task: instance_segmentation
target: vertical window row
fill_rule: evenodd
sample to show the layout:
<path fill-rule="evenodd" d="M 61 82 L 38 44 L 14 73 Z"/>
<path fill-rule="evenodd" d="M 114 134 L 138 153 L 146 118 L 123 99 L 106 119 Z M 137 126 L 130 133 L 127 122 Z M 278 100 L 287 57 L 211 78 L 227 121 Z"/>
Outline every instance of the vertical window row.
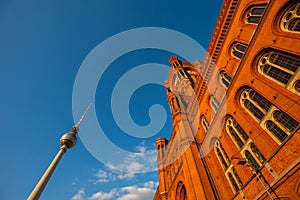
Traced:
<path fill-rule="evenodd" d="M 299 72 L 298 68 L 300 67 L 300 58 L 297 56 L 286 55 L 286 54 L 274 51 L 272 51 L 264 54 L 263 54 L 259 60 L 258 65 L 258 71 L 262 74 L 268 78 L 285 87 L 287 87 L 294 84 L 294 90 L 299 93 L 299 82 L 297 85 L 298 80 L 293 80 L 297 75 Z M 290 83 L 292 81 L 291 80 L 296 83 Z"/>
<path fill-rule="evenodd" d="M 299 124 L 298 122 L 288 115 L 282 111 L 278 109 L 270 102 L 254 90 L 251 88 L 246 88 L 241 94 L 240 98 L 240 102 L 242 106 L 260 125 L 270 133 L 271 133 L 271 137 L 275 139 L 279 144 L 283 142 L 288 136 L 288 135 L 296 130 Z M 263 119 L 266 115 L 267 119 Z"/>
<path fill-rule="evenodd" d="M 219 141 L 216 141 L 215 144 L 215 152 L 221 165 L 230 184 L 232 188 L 235 193 L 239 191 L 242 186 L 242 183 L 239 177 L 231 163 L 223 147 Z"/>
<path fill-rule="evenodd" d="M 248 159 L 252 166 L 254 170 L 258 170 L 260 167 L 265 161 L 266 160 L 264 156 L 256 146 L 249 138 L 245 131 L 242 128 L 232 116 L 230 116 L 226 121 L 226 130 L 229 135 L 240 151 L 242 150 L 245 158 Z"/>
<path fill-rule="evenodd" d="M 299 1 L 295 3 L 290 5 L 290 6 L 284 14 L 281 20 L 280 25 L 281 29 L 284 31 L 289 32 L 300 33 L 300 3 Z"/>

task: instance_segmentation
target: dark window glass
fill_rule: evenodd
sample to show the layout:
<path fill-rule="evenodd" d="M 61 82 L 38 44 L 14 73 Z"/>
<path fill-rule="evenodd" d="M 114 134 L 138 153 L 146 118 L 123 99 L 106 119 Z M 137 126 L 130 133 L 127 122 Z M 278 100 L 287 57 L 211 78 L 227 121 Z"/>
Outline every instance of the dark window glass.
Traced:
<path fill-rule="evenodd" d="M 238 135 L 230 125 L 229 127 L 229 131 L 230 133 L 233 137 L 236 143 L 237 143 L 240 148 L 242 148 L 244 146 L 244 142 L 242 141 Z"/>
<path fill-rule="evenodd" d="M 291 132 L 295 130 L 298 125 L 298 122 L 296 121 L 285 113 L 281 111 L 277 110 L 275 111 L 274 111 L 273 115 L 274 119 L 280 123 L 282 125 L 289 131 Z"/>
<path fill-rule="evenodd" d="M 247 99 L 243 101 L 245 108 L 249 110 L 254 116 L 260 120 L 264 117 L 264 113 L 259 109 L 252 103 Z"/>
<path fill-rule="evenodd" d="M 250 147 L 252 151 L 262 164 L 263 163 L 264 163 L 266 159 L 265 158 L 264 156 L 259 150 L 254 143 L 251 143 Z"/>
<path fill-rule="evenodd" d="M 300 80 L 298 80 L 297 82 L 296 80 L 295 86 L 294 86 L 296 91 L 300 93 Z"/>
<path fill-rule="evenodd" d="M 222 164 L 225 170 L 226 168 L 227 170 L 228 166 L 226 162 L 225 159 L 222 154 L 219 148 L 216 148 L 217 154 L 219 158 L 220 159 Z"/>
<path fill-rule="evenodd" d="M 292 4 L 285 14 L 283 16 L 281 20 L 281 28 L 283 31 L 287 31 L 299 33 L 300 31 L 300 3 L 296 1 L 296 3 Z"/>
<path fill-rule="evenodd" d="M 296 58 L 291 57 L 280 53 L 272 53 L 270 57 L 270 62 L 277 65 L 285 68 L 293 72 L 297 71 L 297 70 L 300 65 L 300 60 Z"/>
<path fill-rule="evenodd" d="M 228 173 L 228 177 L 230 181 L 230 182 L 233 187 L 236 193 L 237 192 L 239 191 L 239 188 L 236 182 L 231 173 Z"/>
<path fill-rule="evenodd" d="M 273 122 L 270 120 L 269 119 L 266 123 L 266 128 L 277 138 L 282 142 L 289 136 Z"/>
<path fill-rule="evenodd" d="M 268 109 L 273 105 L 270 102 L 258 93 L 252 89 L 251 89 L 249 93 L 250 98 L 254 101 L 262 108 L 266 111 L 270 110 Z"/>
<path fill-rule="evenodd" d="M 256 160 L 255 159 L 252 155 L 247 149 L 245 152 L 246 159 L 248 160 L 248 163 L 253 170 L 253 171 L 257 172 L 258 171 L 260 167 Z"/>

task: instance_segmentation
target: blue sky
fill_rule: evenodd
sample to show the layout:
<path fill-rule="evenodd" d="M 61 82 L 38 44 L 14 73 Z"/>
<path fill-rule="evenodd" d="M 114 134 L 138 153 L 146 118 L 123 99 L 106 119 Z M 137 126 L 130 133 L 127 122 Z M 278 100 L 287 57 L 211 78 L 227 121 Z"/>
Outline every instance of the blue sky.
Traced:
<path fill-rule="evenodd" d="M 158 0 L 146 1 L 98 1 L 94 0 L 82 1 L 60 1 L 56 0 L 48 1 L 29 1 L 1 0 L 0 6 L 0 84 L 2 88 L 0 101 L 1 113 L 1 138 L 0 143 L 2 163 L 0 167 L 1 178 L 0 199 L 25 199 L 29 194 L 59 149 L 59 139 L 62 134 L 69 131 L 74 123 L 73 118 L 72 102 L 73 88 L 77 73 L 83 62 L 92 50 L 102 42 L 115 35 L 124 31 L 142 27 L 160 27 L 175 30 L 192 38 L 206 49 L 208 44 L 222 4 L 222 0 L 212 1 L 162 1 Z M 157 171 L 137 174 L 133 173 L 135 169 L 144 168 L 143 163 L 137 163 L 130 157 L 124 157 L 124 171 L 113 170 L 116 166 L 110 163 L 102 163 L 97 159 L 93 157 L 78 137 L 77 145 L 65 154 L 43 193 L 41 199 L 52 200 L 61 199 L 86 200 L 103 199 L 150 199 L 157 186 Z M 156 135 L 145 138 L 131 136 L 125 133 L 117 126 L 111 111 L 111 97 L 114 87 L 123 74 L 140 65 L 147 63 L 160 63 L 168 66 L 168 58 L 175 53 L 157 49 L 139 49 L 122 55 L 112 63 L 108 67 L 99 81 L 93 103 L 100 124 L 106 136 L 113 144 L 126 151 L 139 153 L 152 152 L 154 148 L 155 138 L 163 136 L 168 138 L 171 131 L 171 121 L 164 88 L 158 84 L 145 84 L 138 88 L 131 96 L 128 107 L 131 116 L 135 123 L 141 126 L 146 126 L 151 120 L 148 115 L 149 109 L 153 104 L 161 104 L 168 114 L 166 123 Z M 107 149 L 103 149 L 99 143 L 99 150 L 106 153 Z M 98 59 L 105 59 L 107 55 L 100 55 Z M 83 122 L 84 126 L 89 126 L 88 120 Z M 83 126 L 81 134 L 85 134 Z M 127 44 L 119 43 L 120 47 Z M 112 170 L 103 164 L 109 165 Z M 157 70 L 157 74 L 163 73 Z"/>

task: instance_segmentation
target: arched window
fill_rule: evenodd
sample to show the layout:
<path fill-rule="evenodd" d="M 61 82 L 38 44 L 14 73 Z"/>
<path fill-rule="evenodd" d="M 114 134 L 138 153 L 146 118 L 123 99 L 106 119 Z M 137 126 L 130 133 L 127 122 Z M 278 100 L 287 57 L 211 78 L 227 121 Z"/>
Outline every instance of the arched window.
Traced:
<path fill-rule="evenodd" d="M 179 182 L 177 186 L 176 193 L 176 200 L 187 200 L 187 194 L 186 189 L 183 183 L 181 182 Z"/>
<path fill-rule="evenodd" d="M 231 52 L 234 57 L 240 60 L 242 59 L 245 53 L 248 46 L 248 45 L 241 43 L 237 42 L 232 46 L 232 50 Z"/>
<path fill-rule="evenodd" d="M 235 191 L 236 192 L 240 191 L 239 190 L 239 187 L 237 183 L 230 172 L 229 171 L 228 176 L 229 180 Z"/>
<path fill-rule="evenodd" d="M 180 200 L 187 200 L 187 195 L 186 190 L 184 185 L 183 185 L 180 192 Z"/>
<path fill-rule="evenodd" d="M 216 113 L 219 108 L 220 104 L 218 100 L 216 99 L 214 95 L 211 95 L 210 98 L 210 104 Z"/>
<path fill-rule="evenodd" d="M 265 158 L 264 156 L 256 146 L 253 142 L 250 144 L 250 148 L 252 152 L 253 152 L 255 156 L 259 161 L 260 163 L 264 163 L 266 159 Z"/>
<path fill-rule="evenodd" d="M 191 81 L 193 86 L 198 82 L 198 80 L 199 74 L 197 70 L 187 69 L 185 69 L 186 73 L 189 75 L 190 81 Z"/>
<path fill-rule="evenodd" d="M 248 163 L 252 169 L 253 171 L 257 172 L 260 168 L 259 164 L 257 162 L 250 152 L 247 150 L 245 152 L 245 156 L 248 161 Z"/>
<path fill-rule="evenodd" d="M 248 136 L 238 123 L 236 121 L 233 117 L 229 117 L 226 122 L 226 130 L 227 132 L 230 136 L 236 145 L 240 148 L 242 148 L 246 142 L 249 138 Z"/>
<path fill-rule="evenodd" d="M 227 171 L 225 173 L 228 180 L 234 193 L 237 193 L 239 191 L 243 184 L 242 183 L 240 179 L 233 166 L 231 165 Z"/>
<path fill-rule="evenodd" d="M 250 88 L 248 88 L 243 91 L 243 92 L 240 99 L 241 99 L 242 106 L 253 116 L 258 120 L 260 121 L 265 115 L 272 105 L 270 102 L 258 93 L 252 89 Z"/>
<path fill-rule="evenodd" d="M 237 173 L 238 172 L 236 172 L 234 167 L 232 167 L 231 171 L 232 169 L 232 174 L 233 174 L 239 186 L 242 186 L 243 185 Z"/>
<path fill-rule="evenodd" d="M 247 9 L 245 16 L 245 22 L 249 24 L 258 24 L 261 19 L 262 15 L 263 16 L 266 6 L 267 5 L 254 5 L 256 6 L 251 6 L 251 7 Z"/>
<path fill-rule="evenodd" d="M 298 126 L 298 122 L 296 121 L 285 113 L 279 110 L 275 110 L 273 113 L 273 117 L 275 121 L 276 121 L 286 129 L 290 132 L 293 132 L 296 128 Z"/>
<path fill-rule="evenodd" d="M 294 85 L 295 91 L 299 93 L 300 93 L 300 80 L 297 80 Z"/>
<path fill-rule="evenodd" d="M 281 144 L 291 133 L 295 132 L 298 127 L 299 123 L 287 114 L 277 108 L 273 105 L 266 99 L 254 90 L 251 88 L 246 88 L 241 94 L 240 99 L 240 103 L 244 108 L 259 124 L 262 128 L 267 130 L 270 135 L 277 143 Z"/>
<path fill-rule="evenodd" d="M 230 160 L 229 160 L 228 156 L 223 147 L 219 141 L 216 141 L 215 144 L 215 152 L 224 171 L 228 168 L 230 164 Z"/>
<path fill-rule="evenodd" d="M 289 32 L 300 33 L 300 2 L 298 1 L 297 1 L 289 7 L 283 16 L 280 23 L 280 26 L 283 31 Z"/>
<path fill-rule="evenodd" d="M 282 53 L 274 51 L 273 51 L 263 54 L 259 60 L 258 64 L 258 68 L 259 72 L 268 78 L 272 80 L 285 87 L 288 85 L 290 80 L 295 76 L 296 76 L 298 69 L 300 66 L 300 57 L 296 56 L 289 55 Z M 299 91 L 299 82 L 297 87 L 295 84 L 295 91 Z"/>
<path fill-rule="evenodd" d="M 232 77 L 224 71 L 221 71 L 220 74 L 220 80 L 222 84 L 223 85 L 227 88 L 228 88 L 232 80 Z"/>
<path fill-rule="evenodd" d="M 205 131 L 207 131 L 209 127 L 209 124 L 205 116 L 203 114 L 201 117 L 201 123 Z"/>
<path fill-rule="evenodd" d="M 267 120 L 266 122 L 266 126 L 267 130 L 273 134 L 279 141 L 283 142 L 288 136 L 288 134 L 286 133 L 280 128 L 272 121 L 271 120 Z"/>

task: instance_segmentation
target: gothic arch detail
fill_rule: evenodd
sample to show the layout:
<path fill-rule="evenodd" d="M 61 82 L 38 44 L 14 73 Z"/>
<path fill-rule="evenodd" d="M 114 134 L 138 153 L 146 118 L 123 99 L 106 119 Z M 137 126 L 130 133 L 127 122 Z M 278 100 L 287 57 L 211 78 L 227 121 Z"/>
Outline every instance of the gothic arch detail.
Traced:
<path fill-rule="evenodd" d="M 228 88 L 232 80 L 232 77 L 227 73 L 223 70 L 220 72 L 220 81 L 223 86 L 227 88 Z"/>
<path fill-rule="evenodd" d="M 293 3 L 289 5 L 287 9 L 285 11 L 280 21 L 280 26 L 281 30 L 287 32 L 300 33 L 300 2 L 298 1 L 294 1 Z"/>
<path fill-rule="evenodd" d="M 292 55 L 287 53 L 281 52 L 271 49 L 270 49 L 259 55 L 258 62 L 256 65 L 258 69 L 258 72 L 267 78 L 278 84 L 299 95 L 300 95 L 300 69 L 299 71 L 300 65 L 300 56 Z"/>
<path fill-rule="evenodd" d="M 245 12 L 244 17 L 245 23 L 250 24 L 258 24 L 260 21 L 263 15 L 266 8 L 266 7 L 265 3 L 264 5 L 255 5 L 249 6 Z"/>
<path fill-rule="evenodd" d="M 240 60 L 242 59 L 247 49 L 248 45 L 243 43 L 237 42 L 236 42 L 232 45 L 231 50 L 231 55 L 236 58 Z"/>
<path fill-rule="evenodd" d="M 299 122 L 295 120 L 287 114 L 278 108 L 252 88 L 247 87 L 242 90 L 240 97 L 240 104 L 248 113 L 262 128 L 266 130 L 273 139 L 279 144 L 285 141 L 287 137 L 298 129 Z"/>
<path fill-rule="evenodd" d="M 176 200 L 187 200 L 188 198 L 187 199 L 187 194 L 186 189 L 183 183 L 183 182 L 180 181 L 177 186 L 176 193 Z"/>

